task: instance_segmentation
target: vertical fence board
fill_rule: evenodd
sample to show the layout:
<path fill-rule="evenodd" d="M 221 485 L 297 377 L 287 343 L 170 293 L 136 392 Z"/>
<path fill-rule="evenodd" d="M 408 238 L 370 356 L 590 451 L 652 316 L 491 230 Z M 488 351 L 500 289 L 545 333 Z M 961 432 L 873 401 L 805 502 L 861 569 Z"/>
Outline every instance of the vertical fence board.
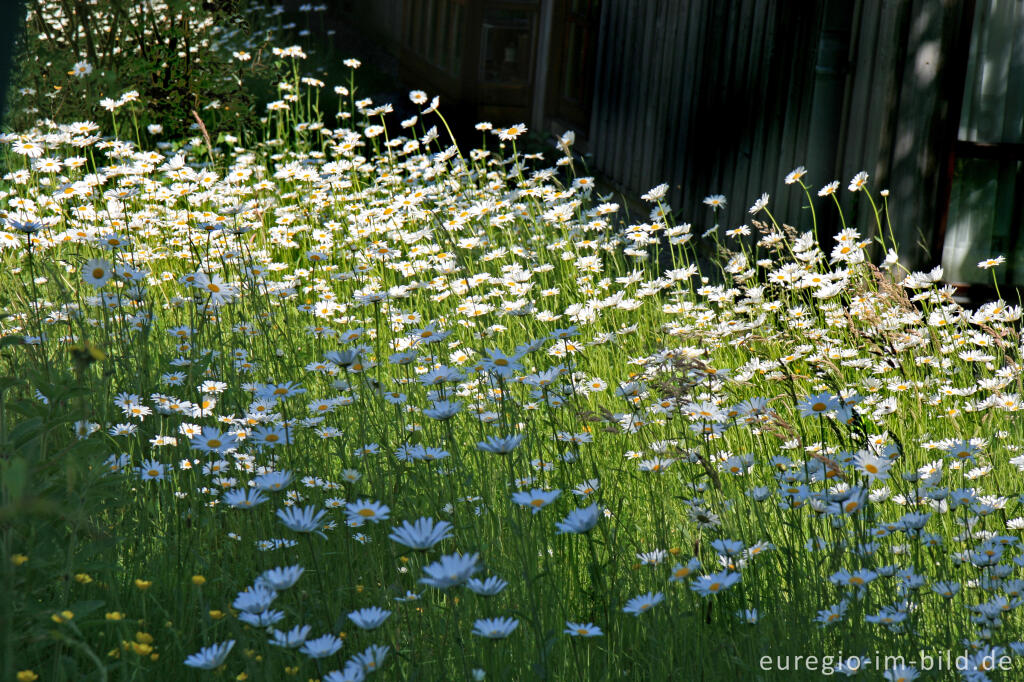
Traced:
<path fill-rule="evenodd" d="M 711 0 L 609 0 L 603 3 L 591 140 L 595 169 L 625 195 L 635 198 L 658 182 L 670 183 L 669 201 L 679 219 L 693 221 L 695 231 L 706 229 L 710 212 L 700 203 L 707 194 L 724 193 L 730 202 L 718 218 L 724 228 L 748 221 L 747 208 L 763 192 L 771 193 L 780 218 L 799 221 L 803 194 L 783 185 L 784 173 L 806 163 L 815 124 L 815 62 L 823 29 L 824 5 L 787 0 L 740 0 L 728 3 Z M 878 93 L 873 92 L 874 49 L 884 6 L 887 0 L 858 0 L 857 48 L 850 53 L 856 63 L 846 100 L 854 114 L 829 139 L 848 147 L 848 156 L 862 159 L 881 122 L 875 121 L 874 133 L 862 117 Z M 816 168 L 817 182 L 831 169 Z M 834 99 L 842 92 L 834 87 L 826 93 Z M 817 154 L 816 158 L 834 159 L 835 154 Z M 825 108 L 829 113 L 840 110 L 838 104 Z"/>
<path fill-rule="evenodd" d="M 680 133 L 679 126 L 682 113 L 680 107 L 686 48 L 685 42 L 689 27 L 690 10 L 688 4 L 672 4 L 673 9 L 669 34 L 669 41 L 683 44 L 670 48 L 666 45 L 666 57 L 665 102 L 659 111 L 660 115 L 656 127 L 661 137 L 659 148 L 661 152 L 660 162 L 653 171 L 654 177 L 650 178 L 651 185 L 670 181 L 673 167 L 676 163 L 671 151 L 675 147 Z M 672 197 L 668 199 L 671 204 Z"/>

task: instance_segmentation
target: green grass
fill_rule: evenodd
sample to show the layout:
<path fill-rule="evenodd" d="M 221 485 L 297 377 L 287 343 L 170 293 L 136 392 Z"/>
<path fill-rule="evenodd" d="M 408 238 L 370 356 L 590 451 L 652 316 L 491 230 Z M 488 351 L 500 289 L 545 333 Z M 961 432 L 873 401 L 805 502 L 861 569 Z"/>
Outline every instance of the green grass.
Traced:
<path fill-rule="evenodd" d="M 180 147 L 180 163 L 113 141 L 76 148 L 72 139 L 34 130 L 7 140 L 2 285 L 2 503 L 4 679 L 322 679 L 373 644 L 389 650 L 370 675 L 388 679 L 811 679 L 849 655 L 870 657 L 863 674 L 878 680 L 887 656 L 951 655 L 1021 651 L 1019 515 L 1020 367 L 1019 309 L 1003 303 L 966 312 L 936 283 L 891 264 L 874 269 L 864 256 L 893 247 L 885 202 L 868 187 L 818 198 L 797 178 L 816 214 L 871 199 L 876 239 L 845 231 L 834 245 L 777 225 L 766 199 L 753 207 L 751 236 L 682 221 L 657 197 L 649 197 L 664 219 L 624 226 L 574 175 L 571 155 L 556 168 L 486 134 L 487 151 L 447 148 L 444 119 L 429 111 L 411 128 L 343 102 L 353 116 L 332 133 L 295 125 L 317 119 L 315 85 L 301 84 L 298 61 L 290 76 L 298 101 L 272 113 L 250 148 Z M 309 624 L 309 638 L 341 636 L 341 650 L 320 659 L 269 644 L 266 629 L 240 620 L 236 597 L 269 569 L 297 565 L 305 572 L 271 601 L 282 631 Z M 492 596 L 420 583 L 429 564 L 458 553 L 479 555 L 475 578 L 498 577 L 508 585 Z M 450 534 L 429 549 L 414 550 L 388 539 L 393 528 L 424 516 L 451 524 Z M 290 471 L 293 480 L 248 510 L 224 502 L 271 471 Z M 182 664 L 203 646 L 235 641 L 222 666 L 209 673 Z M 326 512 L 309 533 L 292 530 L 276 514 L 289 506 Z M 587 533 L 557 533 L 556 523 L 593 504 L 599 519 Z M 478 618 L 515 618 L 518 627 L 494 641 L 471 633 Z M 80 166 L 47 173 L 21 144 L 45 146 L 41 158 L 83 157 Z M 361 630 L 346 615 L 374 605 L 392 612 L 377 629 Z M 762 656 L 816 656 L 815 671 L 783 672 Z M 522 440 L 508 453 L 487 452 L 478 443 L 517 434 Z M 514 493 L 560 490 L 551 503 L 516 504 Z M 623 608 L 646 592 L 664 599 L 632 616 Z M 600 637 L 569 637 L 566 621 L 599 626 Z M 986 620 L 975 607 L 1003 598 L 1008 606 Z M 450 419 L 430 416 L 439 400 L 460 404 Z M 361 515 L 345 505 L 385 504 Z M 948 672 L 921 671 L 924 679 L 949 679 Z M 962 586 L 947 599 L 940 580 Z M 929 513 L 920 530 L 909 512 Z"/>

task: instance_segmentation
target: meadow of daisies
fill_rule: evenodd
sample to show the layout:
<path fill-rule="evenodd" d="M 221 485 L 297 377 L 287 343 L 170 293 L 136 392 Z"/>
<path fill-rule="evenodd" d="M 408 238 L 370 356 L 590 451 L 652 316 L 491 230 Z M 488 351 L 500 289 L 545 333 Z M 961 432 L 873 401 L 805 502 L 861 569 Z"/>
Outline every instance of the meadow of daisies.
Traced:
<path fill-rule="evenodd" d="M 767 194 L 750 206 L 747 226 L 718 225 L 723 196 L 710 197 L 699 215 L 680 216 L 664 201 L 666 185 L 648 191 L 643 221 L 598 197 L 566 134 L 550 155 L 522 154 L 516 145 L 526 126 L 481 124 L 477 148 L 453 145 L 438 99 L 413 91 L 419 115 L 398 121 L 387 104 L 358 99 L 344 87 L 341 116 L 323 116 L 313 105 L 324 82 L 301 75 L 302 49 L 276 51 L 286 66 L 286 97 L 268 105 L 266 127 L 245 140 L 199 136 L 150 148 L 132 139 L 132 93 L 108 101 L 111 121 L 53 123 L 2 136 L 0 379 L 1 675 L 16 680 L 253 680 L 799 679 L 852 674 L 868 679 L 1019 679 L 1022 667 L 1022 434 L 1020 307 L 998 300 L 970 310 L 956 303 L 939 270 L 907 273 L 900 264 L 888 225 L 887 194 L 862 173 L 843 185 L 798 168 L 784 180 L 809 208 L 803 216 L 775 216 Z M 870 221 L 820 242 L 816 219 L 858 206 Z"/>

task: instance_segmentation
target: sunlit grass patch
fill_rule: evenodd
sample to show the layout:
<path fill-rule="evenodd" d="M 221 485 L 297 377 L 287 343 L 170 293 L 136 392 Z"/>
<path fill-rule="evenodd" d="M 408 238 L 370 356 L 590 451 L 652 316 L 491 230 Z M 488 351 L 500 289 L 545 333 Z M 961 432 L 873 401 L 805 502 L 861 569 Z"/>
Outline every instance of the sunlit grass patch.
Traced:
<path fill-rule="evenodd" d="M 749 226 L 718 226 L 724 195 L 708 196 L 706 214 L 684 222 L 665 201 L 666 185 L 648 191 L 649 220 L 630 223 L 579 174 L 568 136 L 558 143 L 559 162 L 516 153 L 525 125 L 490 129 L 477 150 L 452 144 L 437 101 L 415 92 L 417 119 L 392 122 L 388 106 L 350 96 L 332 129 L 313 106 L 320 83 L 301 76 L 301 51 L 281 50 L 285 98 L 269 107 L 261 141 L 246 148 L 185 141 L 160 152 L 96 134 L 92 126 L 53 124 L 5 137 L 2 357 L 3 536 L 7 675 L 18 679 L 197 678 L 442 679 L 728 679 L 791 674 L 762 664 L 762 656 L 828 656 L 850 668 L 881 651 L 923 672 L 919 652 L 954 652 L 973 666 L 1021 652 L 1020 454 L 1020 308 L 1001 300 L 968 311 L 954 301 L 940 274 L 902 271 L 888 222 L 887 198 L 858 173 L 841 200 L 838 181 L 814 192 L 802 167 L 786 177 L 818 212 L 806 233 L 780 223 L 766 194 L 751 205 Z M 818 213 L 863 199 L 876 219 L 870 232 L 846 225 L 828 245 L 816 238 Z"/>

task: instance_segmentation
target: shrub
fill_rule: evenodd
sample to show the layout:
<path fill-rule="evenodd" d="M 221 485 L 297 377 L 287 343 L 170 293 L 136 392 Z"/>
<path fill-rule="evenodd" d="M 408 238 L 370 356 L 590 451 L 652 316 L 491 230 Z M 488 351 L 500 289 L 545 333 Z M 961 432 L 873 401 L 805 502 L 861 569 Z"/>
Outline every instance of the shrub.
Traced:
<path fill-rule="evenodd" d="M 131 122 L 140 133 L 149 125 L 159 126 L 165 136 L 179 137 L 202 116 L 208 127 L 242 131 L 252 125 L 256 116 L 251 94 L 253 82 L 265 78 L 270 66 L 259 57 L 273 28 L 263 28 L 255 22 L 275 15 L 260 4 L 248 8 L 245 0 L 215 0 L 200 3 L 189 0 L 162 0 L 140 3 L 123 0 L 57 2 L 53 0 L 31 0 L 28 4 L 25 31 L 20 40 L 11 103 L 6 122 L 13 129 L 25 129 L 41 118 L 66 121 L 85 119 L 107 123 L 118 108 L 131 103 Z"/>

